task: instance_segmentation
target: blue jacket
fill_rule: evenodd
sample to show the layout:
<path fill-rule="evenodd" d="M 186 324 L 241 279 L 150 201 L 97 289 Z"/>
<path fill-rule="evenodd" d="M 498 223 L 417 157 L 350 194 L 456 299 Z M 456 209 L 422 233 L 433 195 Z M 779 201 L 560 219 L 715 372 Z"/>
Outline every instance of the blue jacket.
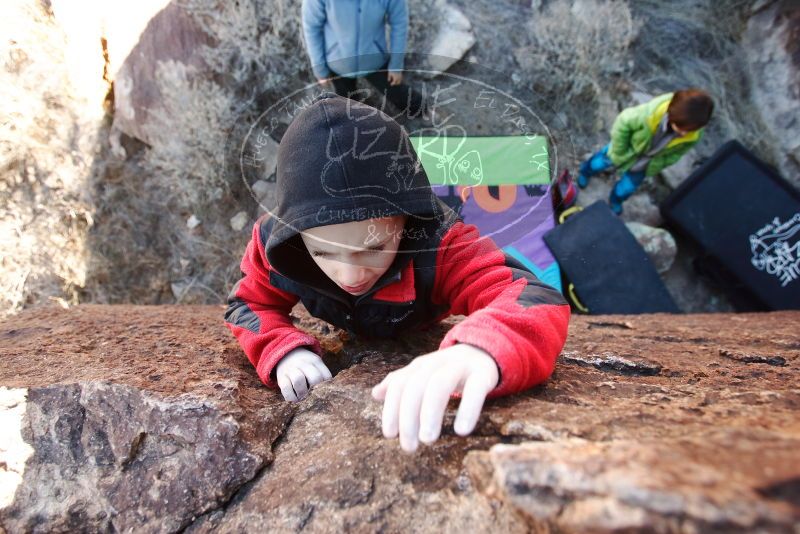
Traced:
<path fill-rule="evenodd" d="M 325 78 L 335 74 L 352 77 L 365 75 L 380 69 L 389 58 L 388 70 L 398 71 L 403 69 L 408 25 L 408 8 L 405 0 L 302 0 L 302 22 L 306 46 L 312 65 L 312 70 L 317 78 Z M 390 44 L 387 49 L 385 25 L 387 18 L 390 28 Z"/>

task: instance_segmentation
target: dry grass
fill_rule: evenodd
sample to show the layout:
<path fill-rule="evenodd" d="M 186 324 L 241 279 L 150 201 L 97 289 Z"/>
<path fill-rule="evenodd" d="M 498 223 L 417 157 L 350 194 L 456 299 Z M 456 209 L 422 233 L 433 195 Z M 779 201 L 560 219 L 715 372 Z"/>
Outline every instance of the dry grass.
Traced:
<path fill-rule="evenodd" d="M 237 169 L 230 164 L 239 145 L 230 137 L 237 125 L 249 124 L 287 88 L 310 76 L 300 35 L 300 0 L 259 0 L 222 3 L 210 0 L 183 0 L 181 4 L 215 43 L 200 50 L 208 68 L 201 72 L 176 62 L 162 63 L 157 70 L 156 83 L 160 94 L 159 107 L 152 110 L 146 129 L 152 145 L 140 147 L 131 161 L 116 166 L 97 186 L 104 199 L 100 204 L 112 203 L 114 209 L 102 209 L 103 230 L 93 233 L 93 250 L 103 252 L 93 255 L 89 299 L 107 302 L 142 302 L 221 303 L 239 276 L 239 263 L 249 235 L 250 225 L 238 233 L 230 227 L 230 218 L 243 209 L 254 219 L 258 208 L 245 189 Z M 190 230 L 185 223 L 193 214 L 202 224 Z M 131 179 L 147 195 L 129 193 Z"/>
<path fill-rule="evenodd" d="M 542 12 L 534 14 L 526 25 L 528 44 L 517 49 L 514 55 L 535 92 L 546 94 L 554 108 L 560 108 L 573 105 L 577 101 L 592 104 L 618 79 L 630 72 L 632 66 L 629 49 L 638 31 L 639 24 L 634 18 L 627 2 L 620 0 L 578 0 L 551 2 Z"/>

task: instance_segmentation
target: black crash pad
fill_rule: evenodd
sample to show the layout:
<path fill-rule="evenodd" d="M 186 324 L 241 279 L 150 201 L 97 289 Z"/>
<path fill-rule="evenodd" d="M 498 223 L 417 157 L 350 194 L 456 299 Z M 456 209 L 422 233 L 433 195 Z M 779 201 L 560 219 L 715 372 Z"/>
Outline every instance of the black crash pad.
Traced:
<path fill-rule="evenodd" d="M 722 271 L 717 278 L 726 282 L 723 286 L 734 300 L 739 292 L 745 291 L 765 309 L 800 309 L 800 192 L 738 142 L 730 141 L 724 145 L 703 165 L 691 174 L 660 206 L 664 219 L 680 233 L 688 238 L 708 256 L 716 271 Z"/>
<path fill-rule="evenodd" d="M 562 224 L 544 235 L 544 240 L 556 258 L 566 277 L 574 286 L 578 297 L 591 314 L 631 314 L 665 312 L 674 313 L 679 311 L 646 253 L 623 223 L 604 202 L 599 201 L 571 216 Z"/>

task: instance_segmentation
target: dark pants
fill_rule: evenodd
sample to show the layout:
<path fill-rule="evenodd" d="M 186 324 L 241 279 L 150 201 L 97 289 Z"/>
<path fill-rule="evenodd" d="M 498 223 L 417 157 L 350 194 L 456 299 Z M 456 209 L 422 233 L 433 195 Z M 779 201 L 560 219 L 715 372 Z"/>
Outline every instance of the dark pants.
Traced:
<path fill-rule="evenodd" d="M 377 71 L 372 72 L 363 77 L 383 96 L 383 104 L 387 99 L 404 114 L 409 118 L 418 118 L 424 110 L 424 99 L 418 92 L 403 83 L 393 86 L 389 85 L 386 69 L 388 65 L 388 61 Z M 334 76 L 332 80 L 336 93 L 342 96 L 363 102 L 369 94 L 368 90 L 357 89 L 356 82 L 357 78 Z"/>

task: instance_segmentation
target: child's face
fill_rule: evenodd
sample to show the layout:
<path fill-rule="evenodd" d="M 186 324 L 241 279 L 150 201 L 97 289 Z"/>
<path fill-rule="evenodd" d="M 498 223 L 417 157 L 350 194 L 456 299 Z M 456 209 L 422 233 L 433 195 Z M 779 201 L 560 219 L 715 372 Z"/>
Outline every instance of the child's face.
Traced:
<path fill-rule="evenodd" d="M 314 261 L 327 276 L 348 293 L 358 295 L 366 293 L 391 265 L 396 255 L 402 236 L 406 216 L 394 216 L 383 218 L 321 226 L 302 232 L 302 239 Z"/>

